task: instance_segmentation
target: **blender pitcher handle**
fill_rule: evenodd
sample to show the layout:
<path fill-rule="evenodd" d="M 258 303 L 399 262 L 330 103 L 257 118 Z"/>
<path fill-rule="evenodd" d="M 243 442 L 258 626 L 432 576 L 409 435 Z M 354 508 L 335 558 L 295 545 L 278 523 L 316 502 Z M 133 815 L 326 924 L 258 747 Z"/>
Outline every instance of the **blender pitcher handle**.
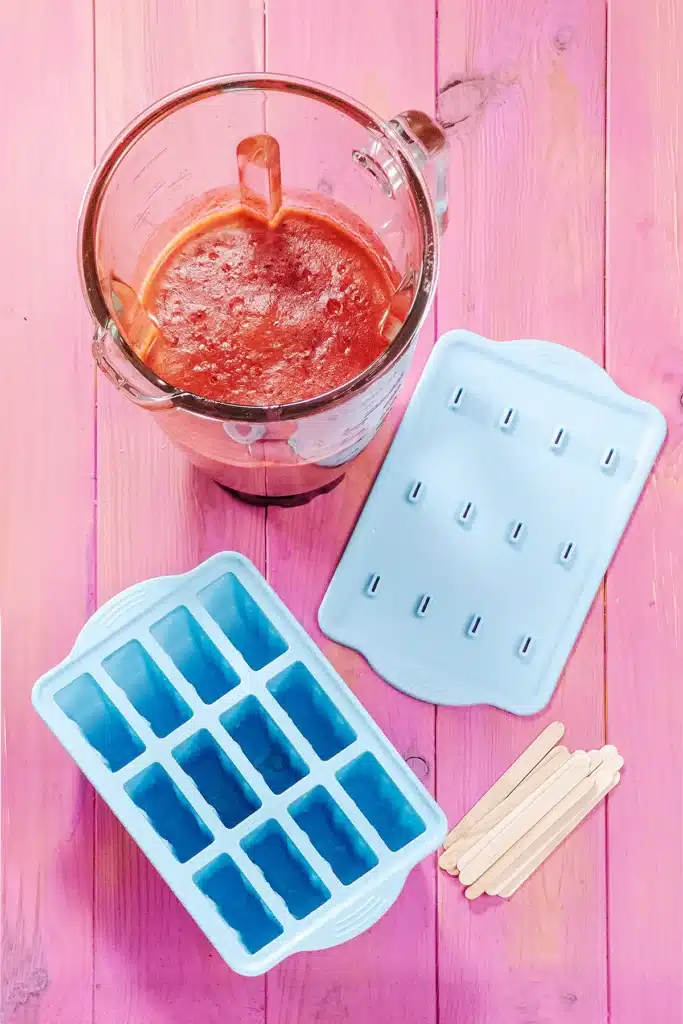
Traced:
<path fill-rule="evenodd" d="M 390 119 L 389 124 L 411 156 L 424 176 L 431 191 L 438 225 L 441 235 L 445 231 L 448 221 L 448 186 L 449 146 L 447 137 L 443 130 L 429 115 L 417 110 L 407 110 Z"/>

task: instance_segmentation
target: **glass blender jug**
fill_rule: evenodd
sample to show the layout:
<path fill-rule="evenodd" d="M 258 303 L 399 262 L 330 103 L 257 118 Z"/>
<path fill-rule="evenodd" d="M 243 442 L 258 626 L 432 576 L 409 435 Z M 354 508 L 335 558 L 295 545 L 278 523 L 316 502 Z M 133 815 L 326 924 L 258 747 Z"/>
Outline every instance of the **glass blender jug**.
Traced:
<path fill-rule="evenodd" d="M 168 96 L 140 115 L 113 143 L 94 172 L 84 198 L 79 227 L 79 261 L 84 295 L 96 325 L 92 351 L 105 376 L 152 416 L 176 446 L 227 490 L 255 504 L 300 504 L 332 488 L 379 429 L 399 389 L 437 284 L 439 236 L 446 219 L 447 142 L 441 129 L 424 113 L 409 110 L 386 122 L 351 99 L 310 82 L 275 75 L 259 74 L 230 76 L 197 83 Z M 140 300 L 146 275 L 173 238 L 200 217 L 244 204 L 265 210 L 278 204 L 324 214 L 361 239 L 368 229 L 383 246 L 400 279 L 383 325 L 386 346 L 378 358 L 354 379 L 313 398 L 275 406 L 238 405 L 208 399 L 164 382 L 144 362 L 144 351 L 156 326 Z M 268 155 L 279 148 L 279 163 Z"/>

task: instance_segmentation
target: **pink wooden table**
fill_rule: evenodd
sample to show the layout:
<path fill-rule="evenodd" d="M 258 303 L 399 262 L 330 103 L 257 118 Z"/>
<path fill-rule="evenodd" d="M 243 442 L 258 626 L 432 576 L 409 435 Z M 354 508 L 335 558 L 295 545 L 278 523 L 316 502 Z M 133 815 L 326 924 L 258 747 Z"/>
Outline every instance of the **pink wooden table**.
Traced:
<path fill-rule="evenodd" d="M 324 0 L 9 0 L 1 5 L 0 66 L 2 217 L 0 300 L 3 399 L 0 492 L 3 641 L 3 1024 L 437 1024 L 680 1024 L 683 1019 L 683 406 L 683 275 L 679 242 L 683 185 L 683 14 L 675 0 L 603 3 L 593 0 Z M 620 385 L 659 405 L 669 419 L 669 441 L 551 706 L 531 722 L 488 709 L 438 709 L 409 700 L 378 680 L 358 656 L 323 640 L 321 646 L 455 820 L 549 719 L 563 718 L 573 747 L 616 742 L 628 763 L 619 790 L 512 900 L 480 911 L 429 860 L 413 873 L 398 903 L 371 932 L 338 949 L 294 958 L 262 979 L 243 979 L 228 970 L 37 718 L 28 703 L 32 681 L 65 654 L 85 617 L 115 592 L 147 576 L 185 570 L 219 549 L 236 547 L 252 558 L 315 637 L 316 607 L 378 464 L 378 450 L 365 457 L 337 491 L 301 510 L 264 512 L 239 506 L 187 466 L 149 422 L 94 372 L 75 262 L 75 228 L 81 192 L 98 153 L 137 110 L 181 84 L 210 75 L 264 68 L 319 79 L 355 95 L 386 116 L 412 105 L 433 111 L 437 101 L 456 124 L 452 143 L 451 219 L 436 310 L 422 334 L 420 366 L 439 331 L 461 325 L 501 339 L 536 335 L 574 346 L 606 365 Z"/>

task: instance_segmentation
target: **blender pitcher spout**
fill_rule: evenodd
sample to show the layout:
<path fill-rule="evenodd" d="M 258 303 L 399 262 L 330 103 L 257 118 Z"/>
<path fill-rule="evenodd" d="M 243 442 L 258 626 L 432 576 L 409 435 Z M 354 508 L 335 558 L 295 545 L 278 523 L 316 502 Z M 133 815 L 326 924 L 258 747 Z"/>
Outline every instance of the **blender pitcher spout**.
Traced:
<path fill-rule="evenodd" d="M 140 374 L 136 375 L 129 356 L 125 354 L 117 327 L 110 322 L 104 327 L 98 327 L 93 337 L 92 348 L 94 360 L 107 379 L 137 405 L 148 410 L 165 410 L 174 408 L 174 399 L 183 392 L 166 386 L 166 392 L 157 389 L 157 394 L 150 393 L 150 385 Z M 141 387 L 134 381 L 133 376 L 139 377 Z"/>
<path fill-rule="evenodd" d="M 406 110 L 389 120 L 390 127 L 410 154 L 422 174 L 431 193 L 440 234 L 443 235 L 448 223 L 448 187 L 449 145 L 447 137 L 442 128 L 426 113 L 416 110 Z"/>

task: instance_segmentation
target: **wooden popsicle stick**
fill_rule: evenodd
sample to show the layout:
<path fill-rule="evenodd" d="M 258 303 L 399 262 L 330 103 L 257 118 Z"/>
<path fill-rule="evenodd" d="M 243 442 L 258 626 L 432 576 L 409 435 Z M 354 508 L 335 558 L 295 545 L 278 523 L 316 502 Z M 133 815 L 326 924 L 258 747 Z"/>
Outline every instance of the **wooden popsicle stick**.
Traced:
<path fill-rule="evenodd" d="M 485 890 L 489 895 L 499 895 L 509 879 L 515 875 L 523 866 L 534 858 L 541 849 L 580 812 L 576 805 L 567 804 L 559 816 L 555 813 L 539 824 L 546 826 L 543 832 L 538 827 L 510 852 L 515 854 L 514 858 L 510 857 L 502 858 L 487 875 Z M 601 766 L 587 777 L 593 788 L 590 793 L 581 799 L 583 804 L 588 804 L 597 790 L 603 790 L 623 765 L 623 759 L 614 748 L 604 748 L 607 752 Z"/>
<path fill-rule="evenodd" d="M 615 773 L 624 762 L 615 747 L 608 745 L 599 750 L 588 751 L 589 767 L 589 774 L 594 771 L 604 763 L 609 763 L 611 767 L 611 773 Z M 485 883 L 491 882 L 493 878 L 498 876 L 500 864 L 494 864 L 486 873 Z M 470 894 L 470 898 L 475 898 L 483 892 L 484 888 L 479 888 L 478 881 Z M 515 853 L 519 853 L 528 840 L 522 845 L 516 846 Z M 494 838 L 499 830 L 491 831 L 489 838 Z M 568 799 L 565 806 L 569 807 L 572 801 Z M 547 827 L 549 818 L 544 823 Z M 457 874 L 457 868 L 452 873 Z M 539 830 L 533 834 L 537 835 Z M 488 887 L 485 891 L 490 891 Z M 603 761 L 604 757 L 608 760 Z M 575 794 L 575 798 L 579 795 Z M 446 852 L 450 854 L 450 850 Z"/>
<path fill-rule="evenodd" d="M 468 898 L 474 898 L 484 892 L 490 895 L 498 895 L 509 877 L 539 849 L 547 842 L 549 836 L 553 833 L 576 812 L 576 804 L 580 801 L 588 801 L 597 789 L 610 780 L 623 764 L 623 760 L 613 747 L 604 754 L 603 751 L 590 753 L 607 759 L 601 760 L 594 756 L 593 761 L 599 765 L 585 780 L 587 786 L 581 784 L 557 805 L 553 808 L 497 862 L 482 876 L 475 883 L 475 891 Z"/>
<path fill-rule="evenodd" d="M 516 808 L 459 860 L 458 866 L 462 884 L 469 885 L 474 882 L 504 854 L 552 808 L 589 774 L 590 761 L 586 751 L 576 751 L 555 774 Z"/>
<path fill-rule="evenodd" d="M 602 761 L 600 767 L 608 770 L 611 775 L 615 775 L 624 765 L 624 760 L 614 745 L 607 745 L 601 748 Z"/>
<path fill-rule="evenodd" d="M 484 795 L 464 816 L 449 833 L 444 842 L 444 848 L 448 847 L 478 821 L 492 808 L 512 792 L 517 785 L 528 775 L 560 740 L 564 734 L 565 728 L 563 722 L 553 722 L 532 742 L 520 756 L 490 788 Z"/>
<path fill-rule="evenodd" d="M 532 857 L 524 862 L 522 866 L 517 868 L 516 873 L 508 877 L 504 885 L 500 887 L 498 895 L 503 898 L 509 898 L 523 884 L 578 825 L 604 798 L 620 781 L 621 773 L 617 772 L 605 787 L 597 789 L 590 800 L 584 801 L 580 807 L 573 808 L 573 813 L 560 829 L 555 830 L 544 846 Z"/>
<path fill-rule="evenodd" d="M 570 757 L 568 749 L 562 745 L 552 749 L 524 780 L 503 800 L 489 811 L 470 829 L 444 850 L 439 860 L 439 867 L 452 873 L 457 872 L 457 863 L 460 857 L 485 835 L 515 807 L 555 773 Z"/>
<path fill-rule="evenodd" d="M 547 765 L 555 762 L 556 769 L 569 758 L 570 752 L 566 746 L 562 745 L 558 745 L 551 750 L 516 788 L 510 796 L 514 794 L 530 779 L 537 778 L 539 774 L 544 773 Z"/>
<path fill-rule="evenodd" d="M 511 823 L 519 813 L 526 812 L 534 800 L 546 793 L 549 788 L 554 785 L 560 776 L 576 764 L 577 756 L 576 751 L 547 779 L 495 825 L 468 850 L 459 858 L 458 867 L 464 866 L 482 851 L 490 842 L 495 840 Z M 588 760 L 588 755 L 584 752 L 579 752 L 579 757 Z"/>
<path fill-rule="evenodd" d="M 575 808 L 577 804 L 594 794 L 596 788 L 595 781 L 590 775 L 586 775 L 531 828 L 482 874 L 476 880 L 467 890 L 466 895 L 468 899 L 473 899 L 485 892 L 490 895 L 497 895 L 499 882 L 506 879 L 511 871 L 520 863 L 526 853 L 539 839 L 543 840 L 554 823 L 560 819 L 566 812 Z"/>
<path fill-rule="evenodd" d="M 482 818 L 444 850 L 439 859 L 439 866 L 453 875 L 458 875 L 457 862 L 460 856 L 470 848 L 513 808 L 517 805 L 554 773 L 570 757 L 568 749 L 564 746 L 557 746 L 550 751 L 507 797 L 485 814 Z"/>
<path fill-rule="evenodd" d="M 624 762 L 623 758 L 618 751 L 613 745 L 605 745 L 597 751 L 592 751 L 588 753 L 592 760 L 591 775 L 595 778 L 598 769 L 606 769 L 612 776 L 623 766 Z"/>

